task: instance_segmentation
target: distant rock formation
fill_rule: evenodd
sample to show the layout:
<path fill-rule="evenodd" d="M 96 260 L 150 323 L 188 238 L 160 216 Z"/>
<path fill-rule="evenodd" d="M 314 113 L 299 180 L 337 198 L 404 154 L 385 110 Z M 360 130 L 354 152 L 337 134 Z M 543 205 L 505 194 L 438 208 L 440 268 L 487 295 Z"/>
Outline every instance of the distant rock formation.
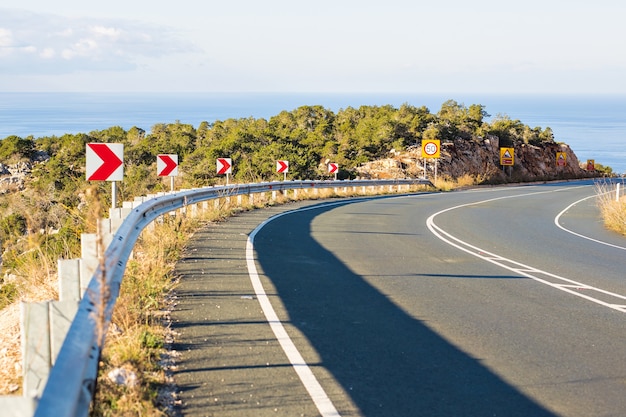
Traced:
<path fill-rule="evenodd" d="M 366 179 L 381 179 L 415 177 L 424 176 L 424 161 L 426 161 L 426 174 L 430 179 L 434 173 L 436 160 L 438 177 L 454 179 L 469 175 L 487 183 L 515 181 L 532 181 L 589 177 L 590 173 L 580 167 L 579 160 L 568 145 L 551 142 L 546 142 L 535 145 L 516 143 L 512 146 L 514 150 L 514 165 L 506 170 L 500 164 L 500 146 L 498 137 L 492 136 L 479 140 L 459 139 L 441 144 L 441 156 L 437 159 L 422 159 L 421 147 L 414 147 L 402 152 L 392 151 L 390 158 L 369 162 L 357 167 L 358 177 Z M 565 165 L 557 165 L 557 152 L 565 152 Z"/>
<path fill-rule="evenodd" d="M 29 177 L 35 164 L 45 162 L 51 158 L 47 153 L 39 151 L 40 152 L 35 152 L 30 160 L 24 160 L 12 165 L 7 165 L 0 163 L 0 194 L 4 194 L 10 192 L 24 190 L 27 178 Z"/>

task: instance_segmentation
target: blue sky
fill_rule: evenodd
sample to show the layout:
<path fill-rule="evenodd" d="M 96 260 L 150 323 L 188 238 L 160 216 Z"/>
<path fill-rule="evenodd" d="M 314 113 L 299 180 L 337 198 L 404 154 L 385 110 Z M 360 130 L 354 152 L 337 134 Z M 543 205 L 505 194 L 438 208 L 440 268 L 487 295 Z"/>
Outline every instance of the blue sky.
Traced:
<path fill-rule="evenodd" d="M 541 93 L 626 93 L 626 3 L 621 0 L 530 0 L 512 3 L 499 0 L 448 0 L 444 2 L 415 0 L 318 0 L 305 3 L 293 0 L 174 0 L 109 0 L 103 3 L 80 0 L 19 0 L 9 7 L 0 5 L 0 91 L 181 91 L 362 92 Z"/>

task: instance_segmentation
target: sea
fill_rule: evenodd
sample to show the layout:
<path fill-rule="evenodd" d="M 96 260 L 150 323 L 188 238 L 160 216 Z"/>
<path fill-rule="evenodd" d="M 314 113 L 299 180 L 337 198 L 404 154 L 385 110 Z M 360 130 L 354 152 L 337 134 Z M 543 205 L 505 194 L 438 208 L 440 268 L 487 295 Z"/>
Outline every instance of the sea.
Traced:
<path fill-rule="evenodd" d="M 452 100 L 468 107 L 473 104 L 482 105 L 488 114 L 487 121 L 500 116 L 507 116 L 531 127 L 552 128 L 556 141 L 567 143 L 573 150 L 581 162 L 592 160 L 604 166 L 611 167 L 614 173 L 626 173 L 626 95 L 572 95 L 433 93 L 275 93 L 245 92 L 229 93 L 146 93 L 118 92 L 104 93 L 67 93 L 63 92 L 45 93 L 0 92 L 0 139 L 15 135 L 23 138 L 30 137 L 61 136 L 65 134 L 87 133 L 115 126 L 119 126 L 127 130 L 134 126 L 149 132 L 155 124 L 180 122 L 198 127 L 203 120 L 210 123 L 221 120 L 253 117 L 268 119 L 284 110 L 290 111 L 304 105 L 320 105 L 335 112 L 350 107 L 391 105 L 398 108 L 404 103 L 419 107 L 425 106 L 433 113 L 437 113 L 445 101 Z"/>

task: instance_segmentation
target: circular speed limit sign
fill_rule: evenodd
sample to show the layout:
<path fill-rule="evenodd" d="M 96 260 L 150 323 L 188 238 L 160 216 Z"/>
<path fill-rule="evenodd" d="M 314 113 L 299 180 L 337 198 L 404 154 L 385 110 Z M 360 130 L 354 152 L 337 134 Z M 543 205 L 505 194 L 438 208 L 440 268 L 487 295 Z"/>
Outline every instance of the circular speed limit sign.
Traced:
<path fill-rule="evenodd" d="M 423 157 L 428 158 L 438 158 L 440 155 L 440 141 L 438 140 L 431 140 L 427 141 L 424 141 L 423 144 L 422 148 L 423 152 L 422 153 Z"/>
<path fill-rule="evenodd" d="M 432 155 L 436 154 L 438 149 L 437 145 L 431 142 L 429 143 L 427 143 L 424 148 L 427 155 Z"/>

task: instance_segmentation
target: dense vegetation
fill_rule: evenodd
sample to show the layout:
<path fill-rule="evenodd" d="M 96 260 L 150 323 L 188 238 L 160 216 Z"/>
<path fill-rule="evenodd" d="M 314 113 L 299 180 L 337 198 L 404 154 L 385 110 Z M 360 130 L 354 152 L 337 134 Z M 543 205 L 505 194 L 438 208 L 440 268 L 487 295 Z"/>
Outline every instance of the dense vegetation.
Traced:
<path fill-rule="evenodd" d="M 342 109 L 335 113 L 321 106 L 304 106 L 291 111 L 284 111 L 268 120 L 247 118 L 202 123 L 197 127 L 181 123 L 154 125 L 149 132 L 137 127 L 126 130 L 118 126 L 99 131 L 38 138 L 10 136 L 0 141 L 0 162 L 10 164 L 39 159 L 44 155 L 45 162 L 35 164 L 24 192 L 4 194 L 0 199 L 0 238 L 2 242 L 4 266 L 10 268 L 23 256 L 41 256 L 39 251 L 27 252 L 20 242 L 25 234 L 37 234 L 35 245 L 51 256 L 76 256 L 80 234 L 87 230 L 84 213 L 87 208 L 86 190 L 90 185 L 85 178 L 85 149 L 88 142 L 124 143 L 125 180 L 119 185 L 121 199 L 128 200 L 135 196 L 166 190 L 170 185 L 156 175 L 156 155 L 163 153 L 178 154 L 179 161 L 178 187 L 196 187 L 216 184 L 224 179 L 216 174 L 216 157 L 231 157 L 234 164 L 233 181 L 242 183 L 283 178 L 275 172 L 275 160 L 289 160 L 289 177 L 299 179 L 323 178 L 328 174 L 324 161 L 337 162 L 341 168 L 339 178 L 354 177 L 354 168 L 365 162 L 388 155 L 391 149 L 401 150 L 420 143 L 422 139 L 438 139 L 445 141 L 454 139 L 475 140 L 490 135 L 497 135 L 503 145 L 517 141 L 532 143 L 554 140 L 551 128 L 532 128 L 505 116 L 497 116 L 488 124 L 484 119 L 489 116 L 481 104 L 466 106 L 451 100 L 444 103 L 436 114 L 427 108 L 405 104 L 397 108 L 390 105 Z M 107 183 L 95 183 L 104 199 L 111 197 Z M 102 207 L 109 207 L 110 203 L 103 200 Z"/>

